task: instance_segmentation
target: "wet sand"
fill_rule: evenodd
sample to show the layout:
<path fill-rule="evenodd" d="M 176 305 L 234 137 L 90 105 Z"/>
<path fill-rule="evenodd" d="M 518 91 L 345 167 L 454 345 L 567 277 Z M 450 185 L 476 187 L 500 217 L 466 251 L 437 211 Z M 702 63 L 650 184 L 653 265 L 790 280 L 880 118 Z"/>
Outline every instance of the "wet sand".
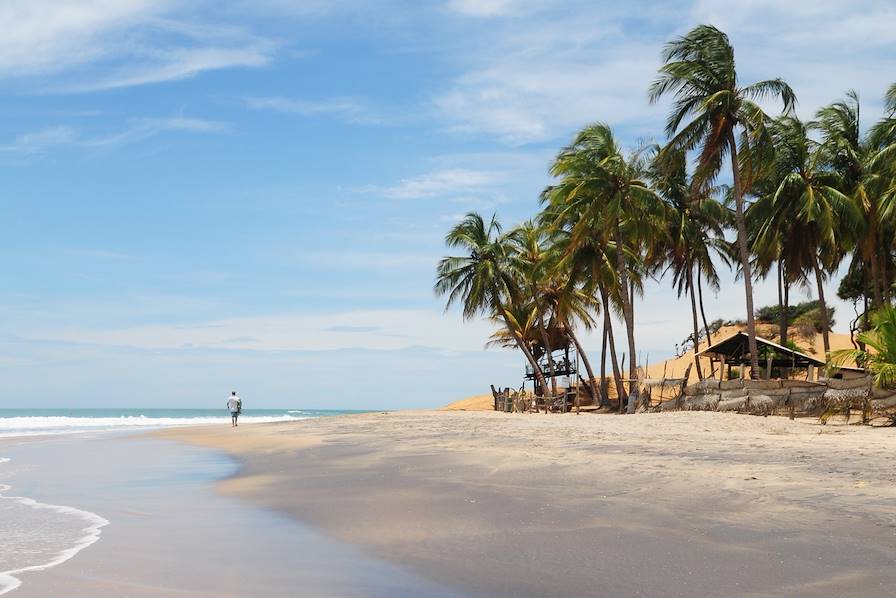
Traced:
<path fill-rule="evenodd" d="M 399 567 L 367 556 L 353 546 L 333 540 L 291 518 L 235 499 L 216 495 L 211 484 L 235 471 L 236 462 L 219 451 L 162 440 L 107 434 L 0 440 L 0 455 L 11 458 L 2 471 L 4 483 L 11 485 L 15 494 L 91 511 L 109 520 L 98 540 L 58 566 L 45 570 L 15 574 L 23 584 L 8 595 L 15 598 L 78 597 L 291 597 L 295 596 L 348 597 L 423 595 L 448 597 L 460 595 Z M 0 531 L 5 515 L 0 509 Z M 4 545 L 0 536 L 0 557 Z"/>
<path fill-rule="evenodd" d="M 819 426 L 810 421 L 697 412 L 625 416 L 530 415 L 459 412 L 402 412 L 351 416 L 242 427 L 168 430 L 155 435 L 228 451 L 243 464 L 236 475 L 216 485 L 219 491 L 280 512 L 373 555 L 474 596 L 893 596 L 896 592 L 896 471 L 892 468 L 896 430 L 849 426 Z"/>

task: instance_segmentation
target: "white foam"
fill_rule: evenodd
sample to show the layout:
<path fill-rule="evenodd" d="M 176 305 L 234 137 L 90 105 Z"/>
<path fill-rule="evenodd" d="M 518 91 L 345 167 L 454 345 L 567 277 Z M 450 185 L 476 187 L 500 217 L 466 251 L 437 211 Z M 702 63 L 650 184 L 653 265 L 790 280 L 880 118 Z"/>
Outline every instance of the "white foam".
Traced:
<path fill-rule="evenodd" d="M 185 418 L 163 417 L 149 417 L 141 416 L 97 417 L 48 416 L 0 417 L 0 437 L 27 436 L 50 434 L 63 434 L 89 431 L 116 430 L 138 428 L 152 428 L 226 423 L 230 421 L 230 417 L 201 417 Z M 280 416 L 242 416 L 239 423 L 264 423 L 303 420 L 308 418 L 289 415 Z"/>
<path fill-rule="evenodd" d="M 48 561 L 4 571 L 0 571 L 0 595 L 10 592 L 21 586 L 21 581 L 14 575 L 29 572 L 45 570 L 60 564 L 72 558 L 79 552 L 98 540 L 103 527 L 109 524 L 108 520 L 94 513 L 68 506 L 42 503 L 30 498 L 14 496 L 7 496 L 3 494 L 11 488 L 6 485 L 0 485 L 0 500 L 9 500 L 30 508 L 50 510 L 57 513 L 81 518 L 86 522 L 86 526 L 81 530 L 83 535 L 70 547 L 48 556 Z M 6 463 L 10 459 L 0 457 L 0 463 Z"/>

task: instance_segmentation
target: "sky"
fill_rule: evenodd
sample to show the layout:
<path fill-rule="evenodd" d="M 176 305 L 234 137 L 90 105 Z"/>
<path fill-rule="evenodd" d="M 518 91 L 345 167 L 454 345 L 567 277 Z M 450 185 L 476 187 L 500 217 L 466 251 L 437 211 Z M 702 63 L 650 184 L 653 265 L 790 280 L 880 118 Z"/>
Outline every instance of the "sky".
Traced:
<path fill-rule="evenodd" d="M 0 220 L 0 407 L 214 407 L 234 388 L 250 407 L 381 408 L 425 407 L 521 382 L 523 361 L 514 351 L 483 348 L 493 325 L 463 319 L 431 291 L 446 232 L 465 212 L 496 213 L 508 227 L 535 214 L 551 158 L 584 124 L 604 120 L 630 148 L 645 140 L 661 141 L 665 106 L 648 104 L 646 88 L 655 76 L 663 43 L 701 23 L 715 24 L 730 35 L 743 82 L 782 76 L 796 89 L 802 118 L 853 88 L 861 95 L 865 125 L 881 115 L 883 91 L 895 81 L 896 10 L 890 0 L 791 0 L 626 2 L 526 0 L 231 0 L 7 0 L 0 5 L 0 173 L 3 216 Z M 690 330 L 690 304 L 676 299 L 668 280 L 652 282 L 636 307 L 639 351 L 653 363 L 669 355 Z M 709 319 L 743 317 L 742 288 L 726 273 L 721 291 L 706 298 Z M 756 305 L 775 302 L 774 281 L 757 285 Z M 837 302 L 836 330 L 844 330 L 852 307 Z M 598 337 L 585 340 L 597 359 Z"/>

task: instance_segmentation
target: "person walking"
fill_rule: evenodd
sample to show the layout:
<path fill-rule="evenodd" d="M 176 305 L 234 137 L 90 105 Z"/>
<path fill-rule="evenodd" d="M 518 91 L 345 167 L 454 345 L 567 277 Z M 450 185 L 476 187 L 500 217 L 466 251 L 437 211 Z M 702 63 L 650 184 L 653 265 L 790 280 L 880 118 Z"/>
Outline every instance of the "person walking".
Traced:
<path fill-rule="evenodd" d="M 241 399 L 237 396 L 235 391 L 233 391 L 227 401 L 227 407 L 231 415 L 232 427 L 238 427 L 238 418 L 241 412 Z"/>

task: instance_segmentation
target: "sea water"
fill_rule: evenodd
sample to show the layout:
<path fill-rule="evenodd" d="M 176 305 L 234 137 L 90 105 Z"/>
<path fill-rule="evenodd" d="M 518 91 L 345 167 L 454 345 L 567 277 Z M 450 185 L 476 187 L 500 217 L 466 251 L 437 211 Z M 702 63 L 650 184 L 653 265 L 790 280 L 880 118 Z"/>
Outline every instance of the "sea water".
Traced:
<path fill-rule="evenodd" d="M 44 477 L 34 469 L 34 464 L 24 463 L 22 459 L 11 460 L 1 455 L 13 453 L 28 454 L 29 447 L 51 442 L 53 438 L 106 436 L 147 429 L 189 425 L 229 423 L 229 416 L 225 410 L 191 409 L 2 409 L 0 413 L 0 596 L 21 586 L 20 574 L 48 569 L 66 561 L 100 539 L 103 530 L 110 522 L 103 515 L 70 505 L 39 501 L 16 491 L 16 476 L 24 473 L 26 477 Z M 243 411 L 240 421 L 248 423 L 289 421 L 351 413 L 347 411 L 302 409 L 258 410 Z M 54 471 L 47 471 L 46 476 L 54 476 Z"/>
<path fill-rule="evenodd" d="M 115 430 L 144 429 L 191 425 L 227 423 L 231 418 L 225 409 L 147 409 L 0 409 L 0 438 Z M 257 423 L 291 421 L 317 417 L 356 413 L 362 411 L 299 409 L 244 409 L 240 418 L 240 423 Z"/>

